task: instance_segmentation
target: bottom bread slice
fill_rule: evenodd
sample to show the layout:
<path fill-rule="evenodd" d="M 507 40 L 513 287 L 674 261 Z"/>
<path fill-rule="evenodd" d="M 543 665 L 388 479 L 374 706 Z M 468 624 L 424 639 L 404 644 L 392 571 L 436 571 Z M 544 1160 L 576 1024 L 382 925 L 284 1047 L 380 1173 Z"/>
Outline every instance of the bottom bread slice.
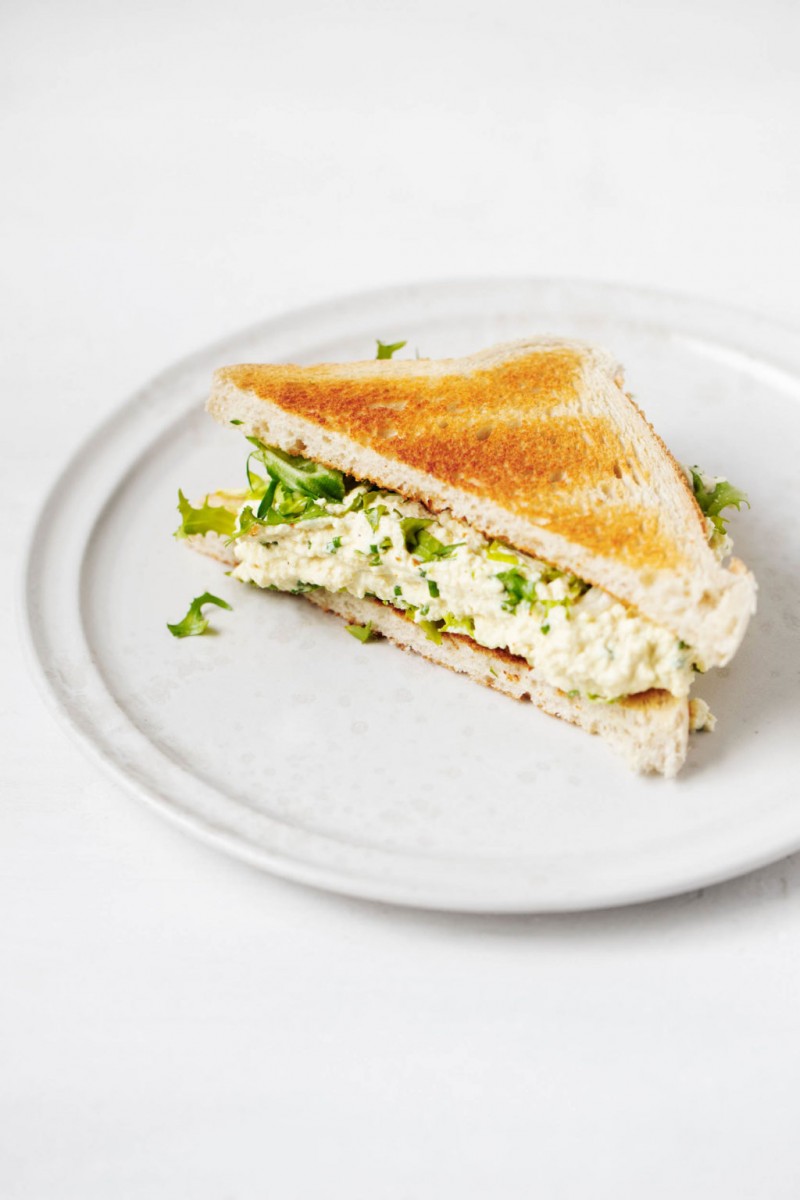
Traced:
<path fill-rule="evenodd" d="M 442 633 L 440 643 L 429 640 L 421 627 L 396 609 L 370 598 L 359 599 L 344 593 L 331 593 L 321 589 L 303 594 L 305 599 L 353 624 L 365 625 L 371 621 L 373 630 L 400 646 L 518 700 L 529 701 L 550 715 L 566 720 L 604 739 L 638 771 L 674 776 L 685 760 L 689 733 L 689 702 L 664 691 L 653 690 L 610 703 L 600 703 L 570 696 L 539 679 L 525 660 L 502 650 L 484 648 L 465 635 Z"/>
<path fill-rule="evenodd" d="M 360 599 L 345 593 L 333 593 L 320 589 L 304 593 L 303 598 L 355 625 L 372 624 L 372 630 L 404 648 L 518 700 L 529 701 L 549 715 L 562 719 L 604 739 L 636 771 L 674 777 L 686 759 L 689 729 L 689 701 L 662 690 L 653 690 L 629 696 L 612 703 L 594 702 L 579 696 L 572 697 L 539 679 L 527 661 L 504 650 L 485 648 L 467 636 L 443 632 L 439 643 L 429 640 L 421 627 L 397 609 L 371 598 Z M 221 536 L 211 533 L 186 538 L 191 548 L 232 566 L 236 560 Z"/>

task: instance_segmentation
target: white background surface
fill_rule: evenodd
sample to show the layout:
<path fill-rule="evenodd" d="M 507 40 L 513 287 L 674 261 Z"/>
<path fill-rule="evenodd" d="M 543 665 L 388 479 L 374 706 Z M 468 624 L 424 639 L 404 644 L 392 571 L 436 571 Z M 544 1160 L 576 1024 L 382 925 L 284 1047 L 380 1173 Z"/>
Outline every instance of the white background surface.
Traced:
<path fill-rule="evenodd" d="M 86 762 L 45 710 L 22 666 L 10 604 L 32 503 L 55 469 L 102 415 L 156 371 L 204 342 L 292 306 L 370 285 L 481 273 L 571 274 L 679 289 L 799 322 L 797 214 L 800 210 L 800 11 L 794 3 L 419 4 L 261 4 L 219 6 L 14 3 L 0 16 L 3 485 L 0 759 L 0 1194 L 8 1198 L 299 1197 L 796 1197 L 800 1188 L 797 1077 L 800 1055 L 800 863 L 795 859 L 708 892 L 627 911 L 563 918 L 460 918 L 394 911 L 317 894 L 260 875 L 193 844 L 129 800 Z"/>

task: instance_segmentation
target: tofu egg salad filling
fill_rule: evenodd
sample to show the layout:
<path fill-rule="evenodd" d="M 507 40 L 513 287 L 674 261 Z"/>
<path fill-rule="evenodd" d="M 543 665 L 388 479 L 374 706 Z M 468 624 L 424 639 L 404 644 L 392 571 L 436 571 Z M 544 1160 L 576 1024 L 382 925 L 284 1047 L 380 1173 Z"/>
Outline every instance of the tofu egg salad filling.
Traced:
<path fill-rule="evenodd" d="M 299 457 L 289 455 L 250 436 L 254 448 L 247 461 L 248 492 L 223 494 L 225 507 L 192 508 L 181 494 L 182 533 L 214 531 L 226 535 L 237 559 L 233 577 L 260 587 L 299 593 L 318 588 L 376 599 L 403 612 L 435 643 L 446 633 L 461 634 L 490 649 L 500 648 L 525 659 L 542 680 L 567 693 L 606 703 L 656 687 L 684 697 L 689 692 L 697 665 L 696 655 L 672 633 L 630 610 L 606 592 L 570 574 L 491 539 L 446 512 L 435 514 L 422 504 Z"/>
<path fill-rule="evenodd" d="M 432 642 L 441 643 L 443 632 L 467 636 L 485 648 L 505 650 L 526 660 L 543 681 L 571 695 L 608 703 L 651 689 L 664 689 L 676 696 L 687 696 L 695 673 L 703 669 L 694 651 L 670 632 L 628 608 L 605 591 L 551 565 L 487 537 L 445 511 L 436 515 L 422 504 L 247 437 L 254 448 L 247 459 L 247 491 L 217 493 L 214 502 L 195 509 L 179 491 L 180 537 L 213 532 L 225 538 L 237 561 L 232 576 L 263 588 L 299 593 L 319 588 L 377 600 L 406 614 Z M 731 550 L 721 509 L 747 503 L 746 496 L 727 482 L 691 468 L 686 473 L 707 523 L 709 541 L 720 559 Z M 369 628 L 347 627 L 362 640 L 368 640 Z"/>

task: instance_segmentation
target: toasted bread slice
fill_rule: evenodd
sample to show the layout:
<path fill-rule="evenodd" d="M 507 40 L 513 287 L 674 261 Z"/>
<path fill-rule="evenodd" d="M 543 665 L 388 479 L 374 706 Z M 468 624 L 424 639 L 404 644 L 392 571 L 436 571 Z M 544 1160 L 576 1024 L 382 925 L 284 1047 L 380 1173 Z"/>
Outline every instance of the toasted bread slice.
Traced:
<path fill-rule="evenodd" d="M 440 644 L 428 640 L 422 628 L 397 609 L 370 598 L 359 599 L 344 593 L 332 593 L 321 589 L 303 594 L 304 598 L 354 624 L 372 623 L 373 630 L 402 647 L 516 699 L 532 701 L 535 706 L 604 739 L 635 771 L 659 773 L 672 778 L 678 771 L 686 758 L 689 728 L 689 701 L 664 691 L 651 690 L 610 704 L 593 702 L 580 697 L 572 697 L 540 680 L 524 659 L 498 649 L 490 650 L 460 634 L 442 633 Z M 211 533 L 187 537 L 189 547 L 231 566 L 237 562 L 232 549 L 219 534 Z"/>
<path fill-rule="evenodd" d="M 755 581 L 737 559 L 724 569 L 708 546 L 705 523 L 683 472 L 623 388 L 621 369 L 608 354 L 576 342 L 534 339 L 502 345 L 469 357 L 449 360 L 390 360 L 305 367 L 290 365 L 240 365 L 217 371 L 207 408 L 220 422 L 240 421 L 243 431 L 291 453 L 302 455 L 418 500 L 437 512 L 445 508 L 485 534 L 565 569 L 611 593 L 695 648 L 705 666 L 725 664 L 737 649 L 755 604 Z"/>

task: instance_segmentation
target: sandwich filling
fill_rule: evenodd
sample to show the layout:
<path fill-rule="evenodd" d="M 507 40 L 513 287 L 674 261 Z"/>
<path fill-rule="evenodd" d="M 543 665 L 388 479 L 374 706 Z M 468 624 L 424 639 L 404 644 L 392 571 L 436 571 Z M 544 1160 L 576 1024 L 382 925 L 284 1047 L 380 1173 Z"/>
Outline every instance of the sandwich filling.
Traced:
<path fill-rule="evenodd" d="M 302 523 L 252 527 L 235 543 L 236 579 L 291 592 L 320 587 L 332 592 L 343 591 L 361 599 L 367 595 L 404 611 L 435 642 L 445 631 L 469 636 L 485 648 L 502 648 L 527 660 L 547 682 L 567 692 L 577 691 L 591 699 L 608 700 L 653 688 L 663 688 L 677 695 L 687 695 L 692 681 L 692 656 L 668 631 L 631 612 L 604 591 L 494 542 L 444 512 L 435 517 L 420 504 L 393 494 L 359 489 L 354 498 L 364 505 L 347 511 L 346 505 L 325 504 L 326 513 Z M 250 507 L 244 504 L 238 520 Z"/>
<path fill-rule="evenodd" d="M 656 687 L 684 697 L 690 691 L 696 659 L 692 651 L 669 631 L 634 612 L 606 592 L 570 574 L 491 539 L 446 512 L 435 514 L 422 504 L 251 440 L 256 447 L 248 460 L 248 492 L 221 496 L 223 508 L 207 505 L 196 511 L 182 497 L 183 533 L 214 531 L 227 535 L 237 561 L 233 577 L 262 587 L 300 593 L 316 588 L 373 598 L 406 613 L 435 642 L 445 634 L 459 634 L 491 649 L 504 649 L 525 659 L 544 681 L 566 692 L 606 703 Z M 200 513 L 208 514 L 205 528 Z"/>

